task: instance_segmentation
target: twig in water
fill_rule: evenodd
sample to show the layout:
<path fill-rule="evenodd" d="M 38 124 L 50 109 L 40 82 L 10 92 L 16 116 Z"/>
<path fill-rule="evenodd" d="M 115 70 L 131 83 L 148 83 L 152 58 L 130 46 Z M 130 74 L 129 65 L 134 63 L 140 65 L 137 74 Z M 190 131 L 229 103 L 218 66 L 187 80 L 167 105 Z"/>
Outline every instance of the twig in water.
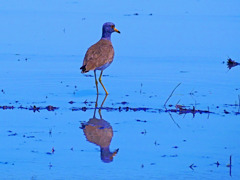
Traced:
<path fill-rule="evenodd" d="M 197 103 L 196 102 L 196 101 L 193 96 L 194 96 L 194 95 L 193 91 L 195 90 L 193 90 L 189 93 L 191 97 L 194 101 L 195 103 L 195 107 Z"/>
<path fill-rule="evenodd" d="M 175 106 L 178 105 L 181 100 L 179 100 L 176 104 Z"/>
<path fill-rule="evenodd" d="M 165 109 L 166 108 L 166 104 L 173 94 L 175 90 L 176 90 L 178 86 L 180 86 L 181 83 L 179 83 L 173 90 L 170 95 L 167 99 L 165 103 L 164 104 Z"/>

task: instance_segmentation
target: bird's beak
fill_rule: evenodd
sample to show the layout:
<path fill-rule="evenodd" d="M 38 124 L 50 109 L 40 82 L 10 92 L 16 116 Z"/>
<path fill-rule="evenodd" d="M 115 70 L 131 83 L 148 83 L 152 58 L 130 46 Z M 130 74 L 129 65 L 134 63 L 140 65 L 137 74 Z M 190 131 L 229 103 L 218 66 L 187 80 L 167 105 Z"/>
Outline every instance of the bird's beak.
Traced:
<path fill-rule="evenodd" d="M 114 31 L 118 33 L 120 33 L 120 31 L 118 29 L 114 28 Z"/>
<path fill-rule="evenodd" d="M 116 156 L 117 152 L 118 154 L 119 149 L 117 149 L 113 152 L 112 157 Z"/>

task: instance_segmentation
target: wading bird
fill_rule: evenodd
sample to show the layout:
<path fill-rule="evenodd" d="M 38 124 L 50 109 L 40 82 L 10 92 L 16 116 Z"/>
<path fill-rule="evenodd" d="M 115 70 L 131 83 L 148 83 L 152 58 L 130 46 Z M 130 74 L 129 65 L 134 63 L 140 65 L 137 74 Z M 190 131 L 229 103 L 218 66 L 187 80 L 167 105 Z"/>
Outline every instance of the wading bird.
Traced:
<path fill-rule="evenodd" d="M 94 72 L 97 94 L 99 94 L 98 89 L 98 83 L 96 75 L 96 70 L 100 70 L 101 72 L 99 77 L 99 81 L 103 88 L 107 96 L 108 93 L 102 82 L 102 76 L 103 70 L 107 68 L 112 62 L 114 57 L 114 50 L 111 41 L 111 33 L 116 32 L 120 33 L 120 31 L 116 29 L 114 24 L 110 22 L 108 22 L 103 24 L 102 32 L 102 36 L 100 40 L 95 44 L 90 47 L 87 51 L 84 58 L 82 68 L 81 66 L 82 73 L 86 73 L 91 70 L 95 71 Z"/>

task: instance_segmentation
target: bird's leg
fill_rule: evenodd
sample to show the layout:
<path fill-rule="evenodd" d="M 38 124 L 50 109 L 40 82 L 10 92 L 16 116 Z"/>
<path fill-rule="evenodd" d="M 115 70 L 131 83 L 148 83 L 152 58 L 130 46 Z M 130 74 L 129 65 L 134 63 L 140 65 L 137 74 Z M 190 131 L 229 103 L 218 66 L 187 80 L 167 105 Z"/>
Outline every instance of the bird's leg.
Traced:
<path fill-rule="evenodd" d="M 108 94 L 108 93 L 102 82 L 102 79 L 101 79 L 103 71 L 101 71 L 99 79 L 99 81 L 103 88 L 106 94 L 107 96 Z"/>
<path fill-rule="evenodd" d="M 98 106 L 98 93 L 97 96 L 95 104 L 95 111 Z M 95 113 L 94 114 L 95 116 Z"/>
<path fill-rule="evenodd" d="M 96 70 L 94 70 L 95 81 L 97 92 L 97 96 L 99 94 L 98 89 L 98 82 L 96 76 Z"/>

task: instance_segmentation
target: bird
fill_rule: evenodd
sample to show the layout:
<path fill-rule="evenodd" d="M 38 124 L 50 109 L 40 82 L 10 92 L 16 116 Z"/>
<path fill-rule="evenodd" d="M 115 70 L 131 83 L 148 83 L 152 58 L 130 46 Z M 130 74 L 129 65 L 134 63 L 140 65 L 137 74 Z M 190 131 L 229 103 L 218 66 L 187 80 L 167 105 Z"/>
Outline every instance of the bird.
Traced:
<path fill-rule="evenodd" d="M 119 30 L 115 28 L 115 24 L 111 22 L 107 22 L 103 24 L 102 29 L 102 36 L 100 40 L 89 48 L 88 49 L 86 53 L 83 61 L 83 65 L 79 68 L 82 70 L 81 73 L 86 73 L 92 70 L 94 71 L 95 81 L 97 92 L 97 94 L 99 94 L 98 87 L 98 83 L 96 75 L 96 71 L 99 70 L 102 72 L 100 72 L 99 81 L 103 88 L 107 96 L 109 94 L 108 93 L 102 82 L 102 76 L 103 72 L 113 61 L 114 55 L 114 51 L 113 46 L 111 40 L 111 34 L 114 32 L 120 33 L 120 31 Z"/>

